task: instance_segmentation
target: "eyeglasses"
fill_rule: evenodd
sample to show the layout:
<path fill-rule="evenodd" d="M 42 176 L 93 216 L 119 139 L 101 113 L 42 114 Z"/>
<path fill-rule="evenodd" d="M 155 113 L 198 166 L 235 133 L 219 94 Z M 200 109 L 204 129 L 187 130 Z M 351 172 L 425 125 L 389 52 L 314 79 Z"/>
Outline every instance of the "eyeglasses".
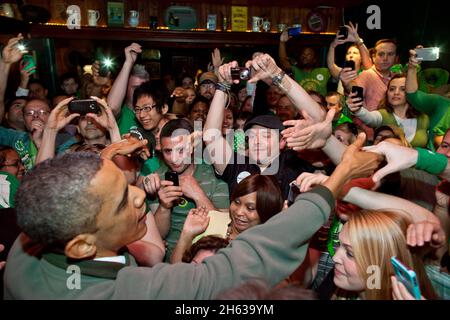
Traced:
<path fill-rule="evenodd" d="M 148 106 L 145 106 L 141 108 L 140 108 L 135 107 L 134 109 L 134 113 L 136 114 L 140 114 L 142 112 L 149 113 L 152 109 L 156 107 L 156 105 L 150 106 L 146 105 Z"/>
<path fill-rule="evenodd" d="M 29 110 L 25 112 L 24 113 L 25 116 L 34 117 L 35 115 L 38 116 L 46 116 L 50 114 L 50 112 L 42 109 L 40 110 Z"/>

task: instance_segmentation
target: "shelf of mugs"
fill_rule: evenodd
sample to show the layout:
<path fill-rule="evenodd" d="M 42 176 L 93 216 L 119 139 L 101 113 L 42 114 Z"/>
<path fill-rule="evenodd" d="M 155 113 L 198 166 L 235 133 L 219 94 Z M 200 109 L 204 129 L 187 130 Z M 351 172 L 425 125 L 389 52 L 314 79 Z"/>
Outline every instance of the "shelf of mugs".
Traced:
<path fill-rule="evenodd" d="M 180 30 L 170 30 L 166 27 L 158 27 L 157 30 L 153 30 L 148 27 L 110 27 L 102 25 L 95 27 L 83 26 L 79 29 L 68 29 L 65 24 L 52 23 L 31 25 L 30 33 L 33 38 L 74 39 L 95 40 L 130 41 L 153 43 L 166 46 L 182 47 L 203 46 L 207 47 L 212 45 L 233 46 L 247 46 L 251 47 L 259 45 L 278 45 L 279 41 L 280 33 L 274 31 L 268 32 L 253 32 L 249 30 L 245 32 L 237 32 L 229 30 L 225 31 L 211 31 L 204 29 Z M 300 35 L 300 39 L 312 44 L 317 43 L 317 44 L 328 43 L 334 38 L 335 34 L 331 33 L 311 33 L 305 32 Z"/>

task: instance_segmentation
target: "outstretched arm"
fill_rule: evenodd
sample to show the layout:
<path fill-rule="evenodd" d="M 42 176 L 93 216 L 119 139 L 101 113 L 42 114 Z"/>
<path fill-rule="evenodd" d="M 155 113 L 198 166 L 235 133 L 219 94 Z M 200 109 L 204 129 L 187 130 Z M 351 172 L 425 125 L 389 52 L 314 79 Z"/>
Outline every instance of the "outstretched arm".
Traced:
<path fill-rule="evenodd" d="M 247 68 L 253 67 L 252 77 L 248 82 L 256 82 L 259 80 L 278 80 L 274 83 L 281 89 L 283 93 L 287 95 L 297 108 L 297 109 L 306 111 L 311 118 L 316 122 L 322 121 L 325 115 L 325 113 L 317 103 L 298 83 L 283 72 L 282 69 L 277 66 L 273 58 L 267 54 L 263 54 L 254 58 L 253 60 L 246 63 Z"/>
<path fill-rule="evenodd" d="M 119 74 L 114 82 L 110 91 L 107 98 L 107 103 L 111 108 L 116 118 L 120 115 L 121 107 L 124 99 L 126 95 L 128 80 L 130 73 L 137 58 L 138 53 L 142 52 L 140 44 L 133 43 L 129 46 L 125 48 L 125 55 L 126 59 Z M 130 101 L 125 101 L 128 103 Z"/>
<path fill-rule="evenodd" d="M 290 37 L 288 35 L 287 29 L 281 33 L 280 37 L 279 50 L 279 57 L 280 63 L 283 69 L 287 71 L 290 71 L 292 67 L 288 57 L 286 48 L 286 44 Z"/>
<path fill-rule="evenodd" d="M 222 175 L 226 167 L 233 157 L 233 150 L 223 137 L 221 131 L 224 115 L 224 110 L 229 98 L 226 92 L 216 89 L 207 117 L 204 128 L 203 139 L 207 147 L 207 149 L 213 165 L 216 171 L 220 175 Z M 225 64 L 219 67 L 217 74 L 219 79 L 219 83 L 225 88 L 231 86 L 232 82 L 230 69 L 238 66 L 237 62 L 233 60 L 233 62 Z"/>
<path fill-rule="evenodd" d="M 7 45 L 3 49 L 1 58 L 0 63 L 0 124 L 2 121 L 4 116 L 5 110 L 4 98 L 7 85 L 10 68 L 13 63 L 15 63 L 21 59 L 23 54 L 18 48 L 17 45 L 23 38 L 21 34 L 17 35 L 19 36 L 9 39 Z"/>

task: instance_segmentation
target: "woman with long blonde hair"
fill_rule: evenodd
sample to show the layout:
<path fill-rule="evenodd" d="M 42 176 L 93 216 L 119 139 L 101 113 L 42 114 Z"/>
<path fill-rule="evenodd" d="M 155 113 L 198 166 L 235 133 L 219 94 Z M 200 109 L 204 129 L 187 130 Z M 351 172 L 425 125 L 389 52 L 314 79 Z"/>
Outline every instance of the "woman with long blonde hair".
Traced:
<path fill-rule="evenodd" d="M 351 215 L 347 223 L 345 223 L 339 236 L 340 244 L 333 258 L 334 264 L 334 283 L 338 288 L 334 297 L 336 298 L 353 296 L 357 298 L 371 300 L 392 300 L 392 286 L 390 277 L 395 274 L 394 270 L 390 261 L 391 257 L 395 256 L 407 266 L 416 272 L 422 296 L 428 299 L 436 299 L 437 297 L 424 269 L 423 257 L 418 254 L 424 250 L 408 249 L 411 242 L 411 232 L 416 231 L 411 221 L 406 215 L 385 211 L 372 211 L 364 210 Z M 433 235 L 433 239 L 441 238 L 440 226 L 433 226 L 432 230 L 438 231 L 437 235 Z M 427 231 L 432 226 L 432 222 L 424 221 L 418 224 L 428 224 Z"/>

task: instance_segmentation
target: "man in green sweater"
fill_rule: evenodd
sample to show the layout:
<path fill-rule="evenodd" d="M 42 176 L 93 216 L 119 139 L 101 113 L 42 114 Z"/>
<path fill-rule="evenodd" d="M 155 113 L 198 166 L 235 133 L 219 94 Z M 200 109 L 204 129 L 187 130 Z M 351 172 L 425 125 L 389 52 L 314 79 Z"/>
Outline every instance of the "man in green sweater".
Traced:
<path fill-rule="evenodd" d="M 145 193 L 136 187 L 127 184 L 124 174 L 109 160 L 94 154 L 82 153 L 66 154 L 40 163 L 25 176 L 18 192 L 16 209 L 19 225 L 24 232 L 16 241 L 11 250 L 6 264 L 5 277 L 5 298 L 10 299 L 211 299 L 224 289 L 230 288 L 252 278 L 264 278 L 273 286 L 292 273 L 304 259 L 310 237 L 327 221 L 335 199 L 344 183 L 350 179 L 369 175 L 377 168 L 380 160 L 377 154 L 359 151 L 365 141 L 362 135 L 354 144 L 348 147 L 333 175 L 322 185 L 309 192 L 299 195 L 291 207 L 268 221 L 245 232 L 235 239 L 232 246 L 219 250 L 217 254 L 204 260 L 202 264 L 159 264 L 151 268 L 138 267 L 132 257 L 121 249 L 128 244 L 141 238 L 146 232 L 146 218 Z M 143 146 L 147 140 L 136 142 L 124 142 L 110 148 L 109 155 L 126 154 Z"/>

